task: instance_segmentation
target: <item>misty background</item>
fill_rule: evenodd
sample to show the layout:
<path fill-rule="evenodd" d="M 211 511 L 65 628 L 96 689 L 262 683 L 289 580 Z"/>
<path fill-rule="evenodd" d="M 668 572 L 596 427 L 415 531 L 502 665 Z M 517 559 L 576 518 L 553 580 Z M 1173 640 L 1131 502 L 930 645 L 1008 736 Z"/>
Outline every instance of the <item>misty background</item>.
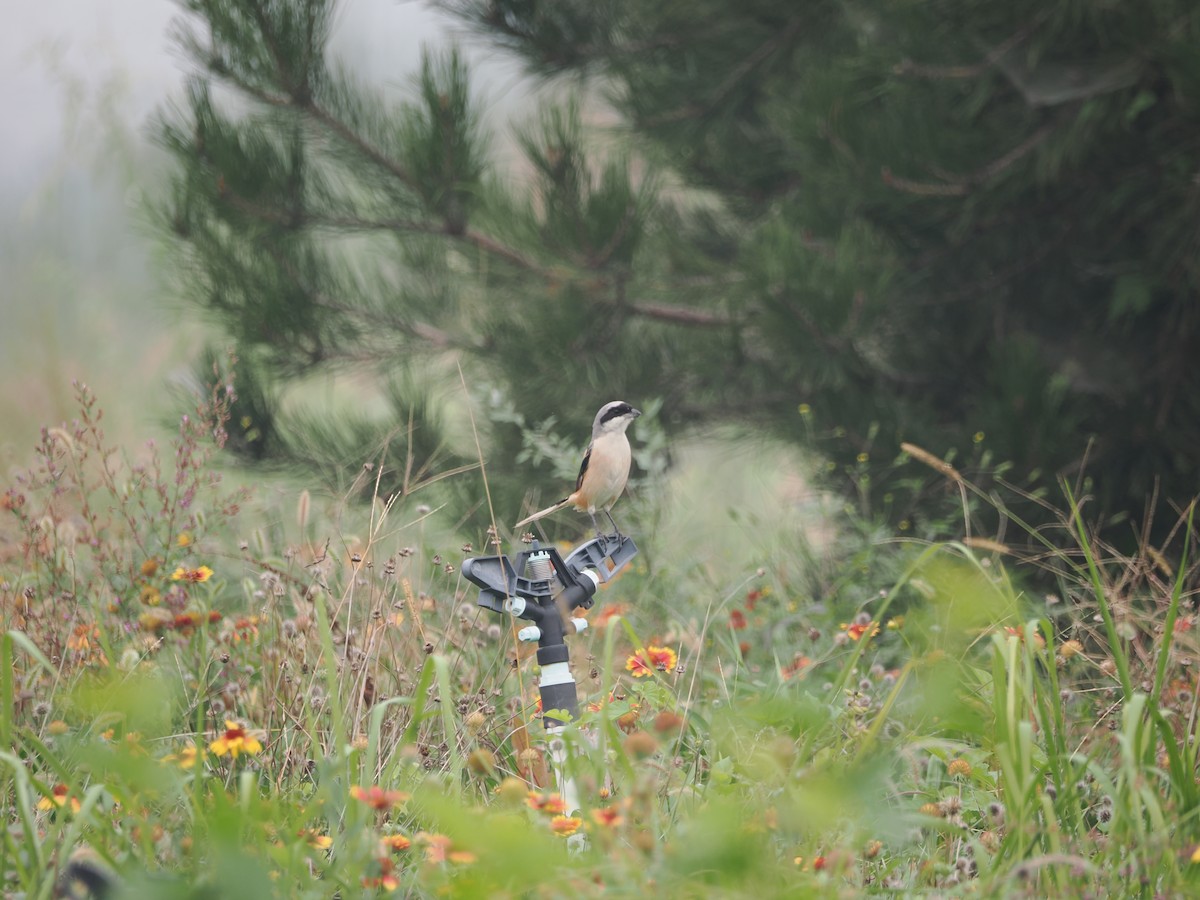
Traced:
<path fill-rule="evenodd" d="M 171 295 L 147 209 L 164 177 L 164 159 L 149 138 L 148 120 L 182 91 L 188 73 L 172 38 L 173 24 L 183 13 L 171 0 L 55 0 L 47 4 L 24 4 L 0 34 L 0 109 L 9 124 L 0 151 L 0 460 L 6 466 L 26 462 L 40 427 L 73 416 L 72 379 L 84 380 L 99 392 L 111 438 L 142 438 L 171 409 L 167 384 L 186 373 L 199 326 Z M 398 96 L 407 90 L 422 47 L 460 43 L 478 76 L 493 130 L 501 134 L 523 111 L 533 88 L 512 62 L 471 42 L 451 22 L 419 3 L 396 0 L 346 0 L 341 6 L 331 45 L 352 71 Z"/>

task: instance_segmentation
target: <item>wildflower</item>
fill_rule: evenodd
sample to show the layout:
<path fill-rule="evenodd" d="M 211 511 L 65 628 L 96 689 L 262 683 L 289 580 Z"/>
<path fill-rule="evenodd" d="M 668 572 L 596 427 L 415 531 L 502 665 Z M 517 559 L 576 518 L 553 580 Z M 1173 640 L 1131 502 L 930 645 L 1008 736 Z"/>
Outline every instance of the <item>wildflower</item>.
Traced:
<path fill-rule="evenodd" d="M 813 871 L 823 871 L 827 866 L 827 861 L 825 855 L 821 855 L 814 858 L 812 866 Z"/>
<path fill-rule="evenodd" d="M 625 664 L 625 669 L 631 673 L 634 678 L 648 677 L 652 674 L 652 670 L 642 651 L 638 650 L 628 657 Z"/>
<path fill-rule="evenodd" d="M 551 820 L 550 825 L 551 831 L 560 836 L 567 837 L 577 832 L 582 825 L 582 819 L 578 817 L 570 817 L 563 815 L 557 815 Z"/>
<path fill-rule="evenodd" d="M 1084 648 L 1080 641 L 1072 639 L 1065 642 L 1059 647 L 1059 655 L 1064 659 L 1069 659 L 1079 654 L 1083 653 Z"/>
<path fill-rule="evenodd" d="M 242 617 L 234 621 L 232 628 L 227 636 L 232 643 L 239 643 L 244 640 L 249 641 L 257 637 L 259 632 L 258 627 L 260 620 L 258 616 Z"/>
<path fill-rule="evenodd" d="M 646 651 L 648 655 L 650 664 L 656 669 L 664 672 L 669 671 L 677 665 L 678 657 L 674 650 L 663 647 L 649 646 Z"/>
<path fill-rule="evenodd" d="M 222 736 L 212 741 L 209 745 L 209 751 L 218 756 L 231 755 L 235 760 L 241 752 L 253 755 L 262 751 L 262 745 L 258 740 L 247 733 L 243 726 L 234 721 L 226 720 L 226 729 Z"/>
<path fill-rule="evenodd" d="M 617 828 L 622 824 L 624 820 L 618 807 L 614 806 L 610 806 L 591 810 L 591 816 L 594 822 L 604 827 L 613 828 Z"/>
<path fill-rule="evenodd" d="M 658 714 L 655 718 L 652 726 L 655 731 L 661 734 L 671 734 L 679 732 L 684 727 L 684 718 L 673 711 L 665 710 Z"/>
<path fill-rule="evenodd" d="M 1190 857 L 1190 863 L 1200 863 L 1200 845 L 1199 844 L 1195 850 L 1192 853 Z"/>
<path fill-rule="evenodd" d="M 781 676 L 783 680 L 787 681 L 799 674 L 802 670 L 811 665 L 812 661 L 809 657 L 801 654 L 797 654 L 792 661 L 781 669 Z"/>
<path fill-rule="evenodd" d="M 198 611 L 187 611 L 176 615 L 172 621 L 172 627 L 176 630 L 187 632 L 203 622 L 203 616 Z"/>
<path fill-rule="evenodd" d="M 901 630 L 905 622 L 905 617 L 901 615 L 889 619 L 886 625 L 887 629 L 892 630 Z"/>
<path fill-rule="evenodd" d="M 138 615 L 138 622 L 142 630 L 153 633 L 157 633 L 168 627 L 172 627 L 174 618 L 173 614 L 169 610 L 153 607 Z"/>
<path fill-rule="evenodd" d="M 421 832 L 416 835 L 417 841 L 425 846 L 425 857 L 428 862 L 437 863 L 450 862 L 460 864 L 466 864 L 474 862 L 476 858 L 474 854 L 468 851 L 454 849 L 452 839 L 445 835 Z"/>
<path fill-rule="evenodd" d="M 299 830 L 297 835 L 303 839 L 310 848 L 323 851 L 331 848 L 333 844 L 333 840 L 331 836 L 320 832 L 315 829 L 308 828 Z"/>
<path fill-rule="evenodd" d="M 350 788 L 349 792 L 351 797 L 360 801 L 377 810 L 382 811 L 401 805 L 409 799 L 409 795 L 403 792 L 385 790 L 376 785 L 366 788 L 355 785 Z"/>
<path fill-rule="evenodd" d="M 636 759 L 649 757 L 657 751 L 658 747 L 657 741 L 649 734 L 643 731 L 639 731 L 629 735 L 625 740 L 624 747 L 626 754 Z"/>
<path fill-rule="evenodd" d="M 385 848 L 394 852 L 400 852 L 410 848 L 412 842 L 406 835 L 397 832 L 383 837 L 380 842 Z"/>
<path fill-rule="evenodd" d="M 80 801 L 69 793 L 69 787 L 63 783 L 53 785 L 50 796 L 44 796 L 37 801 L 36 808 L 40 810 L 53 810 L 68 805 L 73 813 L 79 813 L 81 806 Z"/>
<path fill-rule="evenodd" d="M 947 768 L 948 774 L 952 776 L 961 776 L 965 777 L 970 775 L 972 770 L 971 766 L 967 760 L 958 758 L 951 761 Z"/>
<path fill-rule="evenodd" d="M 1004 626 L 1004 630 L 1007 635 L 1017 638 L 1020 643 L 1024 643 L 1025 637 L 1025 629 L 1008 626 Z M 1034 632 L 1034 645 L 1041 650 L 1045 645 L 1045 639 L 1040 633 Z"/>
<path fill-rule="evenodd" d="M 923 815 L 939 818 L 942 817 L 943 812 L 938 803 L 929 802 L 922 805 L 918 811 Z"/>
<path fill-rule="evenodd" d="M 81 653 L 85 653 L 91 649 L 92 641 L 100 636 L 98 627 L 85 624 L 79 624 L 74 627 L 66 642 L 67 649 Z"/>
<path fill-rule="evenodd" d="M 46 727 L 49 734 L 56 736 L 66 734 L 69 730 L 69 726 L 65 721 L 56 719 L 48 723 Z"/>
<path fill-rule="evenodd" d="M 730 614 L 730 627 L 735 630 L 744 630 L 747 626 L 747 620 L 744 612 L 740 609 L 733 609 Z"/>
<path fill-rule="evenodd" d="M 161 562 L 156 558 L 149 558 L 141 562 L 140 571 L 143 576 L 148 578 L 154 576 L 157 572 Z"/>
<path fill-rule="evenodd" d="M 192 769 L 198 761 L 202 761 L 204 757 L 204 750 L 193 744 L 184 748 L 177 754 L 168 754 L 161 758 L 160 762 L 175 762 L 182 769 Z"/>
<path fill-rule="evenodd" d="M 203 565 L 195 569 L 188 569 L 181 566 L 176 569 L 171 575 L 171 579 L 175 581 L 186 581 L 190 583 L 202 583 L 208 581 L 214 573 L 208 566 Z"/>
<path fill-rule="evenodd" d="M 746 609 L 749 611 L 754 611 L 759 601 L 770 595 L 772 589 L 768 586 L 760 589 L 753 589 L 747 592 L 746 597 Z"/>
<path fill-rule="evenodd" d="M 606 606 L 598 615 L 594 624 L 594 628 L 601 628 L 606 626 L 611 623 L 624 617 L 627 611 L 627 605 L 619 603 L 615 603 Z"/>
<path fill-rule="evenodd" d="M 144 585 L 141 589 L 139 595 L 140 602 L 150 607 L 158 606 L 161 602 L 161 593 L 157 588 L 151 585 Z"/>
<path fill-rule="evenodd" d="M 528 792 L 524 782 L 512 776 L 508 776 L 503 779 L 493 792 L 504 805 L 516 806 L 526 799 Z"/>
<path fill-rule="evenodd" d="M 876 840 L 871 840 L 865 847 L 863 853 L 864 858 L 869 859 L 873 859 L 879 855 L 883 847 L 882 841 Z"/>
<path fill-rule="evenodd" d="M 879 634 L 880 628 L 877 622 L 872 619 L 864 623 L 856 622 L 852 624 L 842 623 L 839 627 L 851 640 L 858 641 L 865 636 L 869 638 Z"/>
<path fill-rule="evenodd" d="M 467 762 L 468 769 L 473 773 L 479 775 L 489 775 L 495 770 L 497 761 L 492 751 L 484 747 L 478 747 L 472 751 L 468 757 Z"/>
<path fill-rule="evenodd" d="M 192 545 L 193 539 L 189 532 L 183 531 L 177 537 L 177 545 L 180 547 L 186 547 Z"/>
<path fill-rule="evenodd" d="M 552 815 L 563 815 L 566 811 L 566 804 L 560 794 L 556 793 L 543 794 L 535 791 L 530 791 L 526 799 L 527 805 L 532 809 Z"/>
<path fill-rule="evenodd" d="M 399 882 L 394 872 L 394 867 L 392 862 L 387 856 L 373 860 L 373 866 L 377 870 L 375 875 L 365 876 L 361 879 L 362 886 L 366 888 L 381 888 L 389 892 L 395 891 L 399 886 Z"/>

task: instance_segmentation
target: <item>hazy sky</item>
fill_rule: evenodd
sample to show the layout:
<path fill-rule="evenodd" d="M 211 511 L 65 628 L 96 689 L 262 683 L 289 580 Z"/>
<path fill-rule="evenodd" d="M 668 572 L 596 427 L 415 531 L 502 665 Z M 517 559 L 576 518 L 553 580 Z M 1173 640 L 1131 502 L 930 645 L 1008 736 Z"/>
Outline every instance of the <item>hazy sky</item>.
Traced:
<path fill-rule="evenodd" d="M 161 408 L 162 384 L 188 363 L 190 346 L 162 269 L 155 266 L 144 201 L 162 186 L 162 172 L 143 179 L 144 153 L 113 152 L 112 136 L 148 141 L 147 117 L 181 90 L 186 64 L 169 36 L 171 22 L 182 14 L 172 0 L 7 0 L 0 36 L 0 269 L 0 459 L 0 473 L 11 462 L 24 460 L 40 425 L 72 417 L 71 378 L 87 381 L 109 398 L 110 427 L 116 412 L 135 432 Z M 416 68 L 422 43 L 444 44 L 453 38 L 452 24 L 422 4 L 405 0 L 342 0 L 330 48 L 351 69 L 375 86 L 403 90 Z M 480 91 L 489 103 L 492 125 L 500 131 L 527 92 L 514 64 L 467 44 Z"/>
<path fill-rule="evenodd" d="M 103 95 L 115 99 L 116 110 L 124 122 L 141 130 L 148 115 L 182 84 L 184 62 L 169 37 L 171 23 L 181 12 L 171 0 L 45 0 L 15 4 L 6 12 L 4 29 L 0 29 L 0 113 L 6 125 L 0 147 L 0 183 L 32 185 L 64 153 L 66 123 L 81 120 L 68 114 L 72 103 L 81 104 L 85 115 Z M 410 0 L 342 0 L 332 43 L 335 52 L 370 80 L 402 86 L 414 68 L 422 42 L 439 44 L 451 39 L 452 24 L 421 3 Z M 487 95 L 497 106 L 506 107 L 521 93 L 515 67 L 474 47 L 471 54 L 480 70 L 476 84 L 487 84 Z"/>

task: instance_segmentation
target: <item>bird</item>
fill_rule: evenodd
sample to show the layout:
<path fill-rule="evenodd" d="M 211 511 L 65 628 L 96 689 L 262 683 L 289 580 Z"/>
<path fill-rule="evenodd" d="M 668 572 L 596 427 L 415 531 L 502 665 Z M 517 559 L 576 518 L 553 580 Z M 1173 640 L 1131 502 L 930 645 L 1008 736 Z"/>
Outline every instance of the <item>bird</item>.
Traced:
<path fill-rule="evenodd" d="M 624 489 L 627 482 L 631 463 L 631 450 L 626 431 L 628 425 L 642 413 L 623 400 L 608 402 L 601 407 L 594 419 L 591 440 L 583 458 L 573 494 L 547 508 L 539 511 L 518 522 L 515 527 L 520 528 L 568 506 L 588 513 L 599 536 L 600 530 L 596 517 L 596 511 L 603 511 L 608 518 L 615 532 L 620 533 L 610 511 Z"/>

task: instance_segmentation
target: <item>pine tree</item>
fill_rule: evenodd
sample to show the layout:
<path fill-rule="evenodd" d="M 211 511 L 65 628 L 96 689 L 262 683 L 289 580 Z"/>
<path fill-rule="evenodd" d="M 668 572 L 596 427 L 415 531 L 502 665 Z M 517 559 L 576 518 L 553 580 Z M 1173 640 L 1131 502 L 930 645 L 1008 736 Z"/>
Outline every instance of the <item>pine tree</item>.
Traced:
<path fill-rule="evenodd" d="M 732 417 L 819 444 L 842 473 L 896 519 L 913 515 L 912 472 L 888 468 L 903 440 L 962 461 L 1010 463 L 1020 483 L 1034 488 L 1087 473 L 1106 513 L 1139 515 L 1150 492 L 1183 504 L 1195 491 L 1200 439 L 1198 260 L 1200 13 L 1186 0 L 1104 5 L 1080 0 L 906 0 L 894 4 L 711 0 L 445 0 L 441 5 L 544 78 L 583 83 L 581 105 L 547 106 L 519 136 L 532 185 L 494 169 L 465 66 L 455 53 L 423 60 L 410 100 L 399 105 L 328 61 L 329 0 L 187 0 L 195 26 L 184 40 L 199 69 L 185 106 L 159 132 L 179 162 L 166 220 L 179 239 L 190 288 L 273 383 L 336 366 L 370 367 L 401 402 L 453 357 L 533 425 L 556 417 L 562 430 L 580 434 L 605 399 L 661 397 L 668 425 Z M 620 118 L 603 142 L 588 120 L 600 97 Z M 520 429 L 494 428 L 499 459 L 515 459 Z M 251 419 L 275 422 L 269 386 Z M 431 427 L 423 453 L 434 459 L 444 446 Z"/>

